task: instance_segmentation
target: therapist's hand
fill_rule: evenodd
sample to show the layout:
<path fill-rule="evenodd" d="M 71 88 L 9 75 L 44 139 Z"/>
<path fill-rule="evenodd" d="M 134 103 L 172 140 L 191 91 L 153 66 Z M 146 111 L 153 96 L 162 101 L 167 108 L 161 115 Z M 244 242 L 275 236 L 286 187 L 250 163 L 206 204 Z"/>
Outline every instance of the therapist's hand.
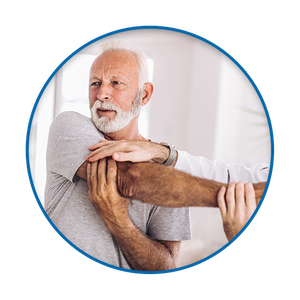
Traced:
<path fill-rule="evenodd" d="M 236 236 L 236 235 L 245 225 L 252 215 L 256 208 L 255 192 L 251 183 L 244 184 L 243 182 L 235 183 L 234 182 L 229 184 L 226 193 L 226 188 L 224 187 L 221 188 L 218 194 L 218 205 L 220 209 L 223 222 L 223 226 L 224 230 L 226 236 L 229 241 Z"/>
<path fill-rule="evenodd" d="M 158 163 L 162 163 L 168 159 L 169 153 L 169 149 L 157 143 L 152 142 L 148 141 L 128 141 L 124 140 L 118 141 L 103 141 L 87 148 L 92 152 L 85 158 L 87 161 L 94 162 L 98 160 L 102 159 L 106 157 L 112 157 L 115 161 L 122 162 L 126 161 L 137 162 L 147 162 L 152 160 Z"/>

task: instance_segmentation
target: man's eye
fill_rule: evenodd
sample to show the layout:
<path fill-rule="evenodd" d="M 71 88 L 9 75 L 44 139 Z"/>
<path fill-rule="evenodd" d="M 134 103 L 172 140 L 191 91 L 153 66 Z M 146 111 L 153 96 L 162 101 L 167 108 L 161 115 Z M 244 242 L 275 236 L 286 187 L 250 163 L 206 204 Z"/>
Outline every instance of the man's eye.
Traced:
<path fill-rule="evenodd" d="M 113 84 L 116 85 L 120 85 L 122 83 L 118 81 L 113 81 Z"/>
<path fill-rule="evenodd" d="M 95 82 L 91 83 L 91 86 L 96 86 L 100 84 L 99 82 Z"/>

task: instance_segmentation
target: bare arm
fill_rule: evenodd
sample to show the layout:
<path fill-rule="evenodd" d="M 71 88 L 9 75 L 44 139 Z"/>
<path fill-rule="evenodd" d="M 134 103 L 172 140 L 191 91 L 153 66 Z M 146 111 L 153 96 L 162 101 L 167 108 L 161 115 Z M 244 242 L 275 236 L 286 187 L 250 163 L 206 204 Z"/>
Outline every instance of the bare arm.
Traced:
<path fill-rule="evenodd" d="M 147 162 L 151 160 L 160 163 L 164 163 L 167 159 L 169 155 L 170 151 L 165 147 L 158 143 L 153 142 L 149 141 L 131 141 L 126 140 L 114 141 L 102 141 L 97 144 L 90 146 L 88 150 L 92 151 L 86 158 L 87 161 L 93 162 L 103 158 L 112 156 L 112 158 L 116 161 Z"/>
<path fill-rule="evenodd" d="M 172 168 L 163 166 L 158 164 L 148 163 L 142 163 L 118 162 L 118 177 L 117 175 L 118 188 L 121 194 L 128 197 L 134 197 L 145 202 L 157 205 L 172 207 L 189 207 L 193 206 L 218 207 L 217 197 L 218 193 L 222 186 L 227 187 L 227 184 L 217 182 L 193 176 Z M 263 194 L 266 182 L 254 184 L 256 202 L 258 203 Z"/>
<path fill-rule="evenodd" d="M 77 176 L 85 180 L 87 180 L 87 168 L 88 162 L 84 162 L 79 168 L 76 173 Z"/>
<path fill-rule="evenodd" d="M 97 162 L 87 165 L 87 177 L 89 197 L 94 206 L 105 222 L 108 228 L 112 233 L 120 246 L 126 258 L 129 265 L 136 270 L 164 270 L 178 267 L 178 261 L 180 249 L 180 241 L 159 241 L 153 240 L 143 234 L 132 222 L 128 214 L 128 207 L 129 199 L 124 197 L 120 196 L 117 190 L 116 181 L 117 170 L 115 161 L 110 159 L 106 162 L 106 158 Z"/>
<path fill-rule="evenodd" d="M 172 207 L 189 207 L 193 206 L 210 207 L 218 207 L 217 197 L 218 193 L 222 186 L 227 188 L 227 184 L 217 182 L 193 176 L 172 168 L 163 166 L 158 164 L 148 163 L 117 162 L 118 168 L 117 180 L 119 193 L 126 197 L 134 197 L 146 203 L 163 206 Z M 253 184 L 255 192 L 256 203 L 258 204 L 263 194 L 266 182 Z M 83 179 L 87 179 L 86 173 L 87 161 L 78 170 L 76 174 Z"/>
<path fill-rule="evenodd" d="M 77 171 L 76 175 L 85 180 L 87 180 L 87 174 L 86 176 L 88 162 L 95 162 L 104 158 L 108 157 L 112 157 L 115 161 L 119 161 L 121 162 L 125 161 L 138 162 L 148 162 L 151 160 L 158 163 L 163 163 L 167 160 L 170 151 L 165 147 L 157 143 L 148 141 L 127 141 L 123 140 L 119 141 L 110 141 L 102 140 L 96 144 L 89 147 L 89 151 L 93 151 L 85 158 L 86 160 Z M 176 161 L 175 159 L 174 164 L 175 166 Z"/>
<path fill-rule="evenodd" d="M 159 144 L 147 141 L 103 141 L 90 147 L 91 153 L 86 159 L 90 161 L 95 161 L 104 157 L 112 156 L 114 160 L 118 161 L 118 185 L 120 193 L 128 197 L 133 196 L 145 202 L 158 205 L 175 207 L 188 206 L 200 206 L 217 207 L 217 196 L 218 192 L 222 186 L 228 187 L 226 184 L 193 176 L 168 168 L 154 164 L 138 164 L 122 163 L 126 161 L 137 162 L 147 162 L 151 160 L 161 163 L 166 160 L 169 154 L 168 150 Z M 254 184 L 257 204 L 263 194 L 266 182 Z M 156 198 L 156 194 L 162 198 Z M 160 199 L 164 199 L 163 204 Z"/>
<path fill-rule="evenodd" d="M 125 256 L 128 263 L 132 269 L 136 270 L 151 271 L 172 269 L 178 267 L 179 256 L 181 244 L 181 241 L 160 241 L 152 240 L 148 237 L 144 235 L 130 222 L 127 224 L 110 229 L 121 248 Z"/>

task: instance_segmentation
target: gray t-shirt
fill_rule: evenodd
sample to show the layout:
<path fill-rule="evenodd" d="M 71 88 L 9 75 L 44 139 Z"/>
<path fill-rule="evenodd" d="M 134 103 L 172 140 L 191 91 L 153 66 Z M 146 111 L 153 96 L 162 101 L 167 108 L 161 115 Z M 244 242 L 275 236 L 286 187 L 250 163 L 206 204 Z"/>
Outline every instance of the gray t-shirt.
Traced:
<path fill-rule="evenodd" d="M 89 153 L 88 147 L 98 142 L 104 138 L 100 131 L 96 128 L 90 119 L 75 112 L 63 112 L 52 123 L 49 134 L 47 152 L 47 179 L 45 193 L 45 208 L 48 215 L 59 231 L 72 243 L 84 252 L 101 261 L 118 267 L 130 269 L 120 247 L 117 243 L 101 217 L 95 209 L 88 197 L 88 190 L 86 181 L 78 177 L 75 173 L 82 164 Z M 191 239 L 189 208 L 169 208 L 145 204 L 137 200 L 130 200 L 128 211 L 131 219 L 135 226 L 144 234 L 155 240 L 176 241 Z"/>

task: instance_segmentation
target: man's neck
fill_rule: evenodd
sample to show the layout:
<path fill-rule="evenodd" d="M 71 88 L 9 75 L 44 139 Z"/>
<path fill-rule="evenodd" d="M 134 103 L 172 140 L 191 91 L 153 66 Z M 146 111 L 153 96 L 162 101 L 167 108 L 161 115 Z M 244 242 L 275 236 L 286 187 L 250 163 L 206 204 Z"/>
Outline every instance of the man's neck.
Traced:
<path fill-rule="evenodd" d="M 106 140 L 116 140 L 114 141 L 123 140 L 133 140 L 137 141 L 148 140 L 139 134 L 140 133 L 134 134 L 130 133 L 126 134 L 121 134 L 118 132 L 114 133 L 111 133 L 107 134 L 103 133 L 104 136 Z"/>
<path fill-rule="evenodd" d="M 132 122 L 120 130 L 116 132 L 105 134 L 107 133 L 103 133 L 104 136 L 106 140 L 133 140 L 137 141 L 148 140 L 145 138 L 139 133 L 138 126 L 137 122 Z"/>

